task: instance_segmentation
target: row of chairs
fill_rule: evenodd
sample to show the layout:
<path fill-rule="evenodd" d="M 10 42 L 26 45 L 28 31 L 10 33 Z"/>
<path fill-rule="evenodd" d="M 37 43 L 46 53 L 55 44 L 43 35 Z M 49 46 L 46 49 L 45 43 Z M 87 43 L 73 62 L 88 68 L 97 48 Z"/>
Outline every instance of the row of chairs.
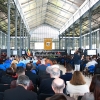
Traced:
<path fill-rule="evenodd" d="M 54 94 L 45 94 L 41 93 L 38 98 L 38 100 L 44 100 L 48 97 L 50 97 Z M 3 100 L 4 94 L 4 92 L 0 92 L 0 100 Z M 82 96 L 78 96 L 78 99 L 76 100 L 81 100 Z"/>

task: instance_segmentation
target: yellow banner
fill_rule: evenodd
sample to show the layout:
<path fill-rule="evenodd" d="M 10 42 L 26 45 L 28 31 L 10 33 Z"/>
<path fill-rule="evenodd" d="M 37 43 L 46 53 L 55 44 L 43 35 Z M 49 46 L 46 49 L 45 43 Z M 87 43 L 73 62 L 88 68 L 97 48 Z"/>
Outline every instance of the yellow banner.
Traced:
<path fill-rule="evenodd" d="M 52 50 L 52 38 L 44 38 L 44 50 Z"/>

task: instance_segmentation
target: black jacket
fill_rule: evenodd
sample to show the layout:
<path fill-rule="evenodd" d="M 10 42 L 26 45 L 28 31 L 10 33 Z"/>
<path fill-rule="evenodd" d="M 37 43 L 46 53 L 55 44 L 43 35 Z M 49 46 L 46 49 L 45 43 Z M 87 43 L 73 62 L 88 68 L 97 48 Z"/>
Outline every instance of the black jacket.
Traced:
<path fill-rule="evenodd" d="M 20 86 L 15 87 L 17 88 L 6 90 L 4 93 L 4 100 L 37 100 L 37 94 L 31 91 L 25 90 L 24 87 Z"/>
<path fill-rule="evenodd" d="M 38 85 L 38 76 L 30 71 L 26 71 L 25 73 L 33 83 L 33 84 Z"/>
<path fill-rule="evenodd" d="M 53 91 L 51 86 L 52 82 L 54 79 L 55 78 L 46 78 L 48 79 L 43 79 L 41 82 L 39 89 L 39 93 L 52 94 L 54 94 L 54 91 Z"/>

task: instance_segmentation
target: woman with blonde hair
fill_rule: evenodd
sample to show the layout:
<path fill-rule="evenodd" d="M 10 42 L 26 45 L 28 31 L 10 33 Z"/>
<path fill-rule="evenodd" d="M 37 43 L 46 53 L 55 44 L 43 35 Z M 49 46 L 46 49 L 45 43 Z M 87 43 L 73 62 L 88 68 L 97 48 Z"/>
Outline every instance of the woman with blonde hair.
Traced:
<path fill-rule="evenodd" d="M 10 67 L 13 71 L 13 73 L 12 77 L 16 79 L 18 76 L 16 73 L 16 71 L 17 67 L 15 63 L 12 63 Z"/>
<path fill-rule="evenodd" d="M 11 67 L 14 73 L 16 73 L 16 71 L 17 67 L 15 63 L 12 63 L 10 67 Z"/>
<path fill-rule="evenodd" d="M 89 92 L 89 88 L 87 84 L 86 86 L 86 83 L 82 74 L 80 71 L 75 71 L 73 75 L 71 80 L 69 81 L 67 81 L 67 88 L 66 86 L 67 90 L 67 94 L 70 94 L 70 96 L 75 98 L 77 100 L 77 97 L 81 95 L 84 95 L 84 93 Z"/>

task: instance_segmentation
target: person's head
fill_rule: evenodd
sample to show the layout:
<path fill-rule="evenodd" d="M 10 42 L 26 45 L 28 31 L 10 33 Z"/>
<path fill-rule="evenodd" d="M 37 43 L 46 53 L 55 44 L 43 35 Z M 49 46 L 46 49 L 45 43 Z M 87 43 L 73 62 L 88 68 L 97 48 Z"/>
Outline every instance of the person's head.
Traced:
<path fill-rule="evenodd" d="M 16 85 L 20 85 L 23 86 L 26 90 L 29 85 L 30 80 L 29 80 L 28 76 L 24 75 L 22 75 L 18 77 L 16 83 L 18 84 Z"/>
<path fill-rule="evenodd" d="M 56 94 L 51 97 L 50 98 L 49 100 L 67 100 L 66 96 L 63 94 Z"/>
<path fill-rule="evenodd" d="M 53 68 L 59 68 L 59 65 L 57 64 L 53 65 L 50 66 Z"/>
<path fill-rule="evenodd" d="M 12 68 L 13 72 L 16 72 L 17 67 L 15 63 L 12 63 L 10 67 Z"/>
<path fill-rule="evenodd" d="M 92 80 L 89 88 L 90 90 L 90 92 L 94 92 L 96 81 L 96 79 L 97 75 L 96 75 L 92 77 Z"/>
<path fill-rule="evenodd" d="M 96 78 L 96 82 L 94 92 L 94 97 L 95 99 L 93 100 L 100 100 L 100 75 L 97 75 Z"/>
<path fill-rule="evenodd" d="M 56 78 L 60 77 L 60 69 L 58 68 L 52 68 L 50 74 L 51 79 L 52 78 Z"/>
<path fill-rule="evenodd" d="M 52 68 L 53 67 L 49 66 L 46 68 L 46 72 L 50 74 Z"/>
<path fill-rule="evenodd" d="M 21 75 L 25 75 L 25 69 L 22 67 L 17 67 L 16 72 L 18 75 L 19 77 Z"/>
<path fill-rule="evenodd" d="M 86 84 L 86 83 L 82 74 L 80 71 L 75 71 L 73 75 L 71 80 L 70 81 L 71 84 L 74 85 L 82 85 Z"/>
<path fill-rule="evenodd" d="M 9 75 L 13 76 L 11 75 L 13 75 L 13 71 L 12 68 L 7 68 L 6 70 L 6 74 Z"/>
<path fill-rule="evenodd" d="M 65 84 L 63 80 L 59 78 L 57 78 L 53 80 L 52 84 L 52 88 L 55 93 L 63 93 L 63 89 L 65 88 Z"/>
<path fill-rule="evenodd" d="M 27 63 L 26 66 L 26 70 L 32 70 L 33 66 L 31 63 Z"/>
<path fill-rule="evenodd" d="M 66 72 L 72 72 L 73 68 L 71 64 L 67 64 L 66 67 Z"/>

